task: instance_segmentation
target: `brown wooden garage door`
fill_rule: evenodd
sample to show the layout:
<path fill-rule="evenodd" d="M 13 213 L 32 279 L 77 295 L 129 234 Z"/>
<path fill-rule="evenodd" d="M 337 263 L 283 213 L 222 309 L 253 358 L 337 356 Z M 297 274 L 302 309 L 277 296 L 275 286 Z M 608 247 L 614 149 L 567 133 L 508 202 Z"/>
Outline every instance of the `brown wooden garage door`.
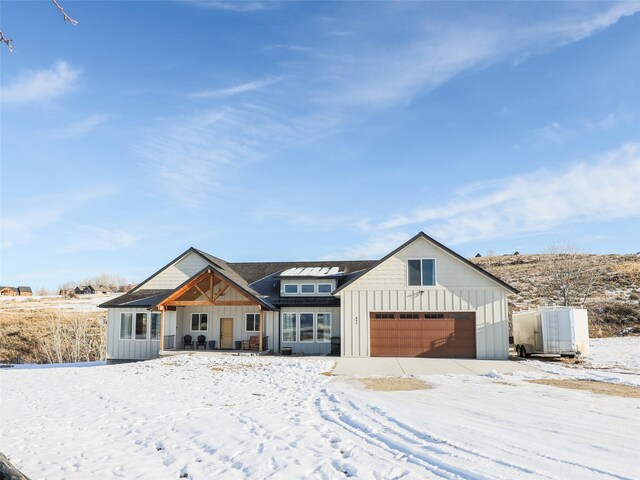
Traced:
<path fill-rule="evenodd" d="M 436 313 L 410 312 L 370 313 L 370 336 L 371 356 L 425 357 L 442 358 L 476 358 L 476 339 L 475 312 L 440 312 Z"/>

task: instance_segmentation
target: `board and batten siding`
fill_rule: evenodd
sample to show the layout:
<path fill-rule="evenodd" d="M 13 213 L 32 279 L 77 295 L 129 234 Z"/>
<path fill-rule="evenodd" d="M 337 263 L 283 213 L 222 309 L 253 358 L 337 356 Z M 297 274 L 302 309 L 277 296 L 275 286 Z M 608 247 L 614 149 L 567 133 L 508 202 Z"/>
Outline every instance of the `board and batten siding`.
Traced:
<path fill-rule="evenodd" d="M 139 287 L 139 290 L 152 289 L 173 289 L 182 284 L 204 268 L 209 264 L 206 260 L 196 253 L 191 251 L 185 256 L 159 273 L 154 277 Z"/>
<path fill-rule="evenodd" d="M 341 355 L 348 357 L 370 357 L 370 330 L 369 313 L 374 312 L 443 312 L 470 311 L 476 313 L 476 350 L 478 359 L 508 359 L 508 317 L 507 296 L 509 291 L 478 271 L 423 238 L 419 238 L 371 270 L 338 293 L 341 299 Z M 436 262 L 436 286 L 407 286 L 407 259 L 434 258 Z"/>
<path fill-rule="evenodd" d="M 284 313 L 314 313 L 314 321 L 316 313 L 330 313 L 332 317 L 331 320 L 331 336 L 339 336 L 340 332 L 340 307 L 282 307 L 280 313 L 280 320 Z M 311 355 L 319 355 L 331 353 L 331 342 L 287 342 L 281 341 L 281 347 L 291 347 L 293 353 L 301 353 Z M 299 315 L 297 321 L 297 327 L 299 333 Z M 282 325 L 280 325 L 280 336 L 282 333 Z"/>
<path fill-rule="evenodd" d="M 148 339 L 144 340 L 127 339 L 125 340 L 120 340 L 120 321 L 121 313 L 133 313 L 134 317 L 132 329 L 135 329 L 135 313 L 147 313 L 148 317 L 148 338 L 151 316 L 151 312 L 145 308 L 108 308 L 107 337 L 107 360 L 141 360 L 157 358 L 161 341 Z"/>

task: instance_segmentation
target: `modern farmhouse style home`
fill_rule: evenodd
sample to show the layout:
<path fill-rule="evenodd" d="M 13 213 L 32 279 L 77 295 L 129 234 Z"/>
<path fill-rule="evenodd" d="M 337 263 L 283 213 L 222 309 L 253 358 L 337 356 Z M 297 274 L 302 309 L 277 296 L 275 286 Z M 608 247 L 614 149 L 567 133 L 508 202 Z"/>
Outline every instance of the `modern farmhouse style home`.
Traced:
<path fill-rule="evenodd" d="M 508 355 L 508 319 L 507 296 L 517 290 L 421 232 L 378 261 L 341 261 L 230 263 L 191 247 L 126 294 L 102 304 L 108 311 L 108 363 L 156 358 L 160 352 L 198 348 L 222 350 L 246 349 L 313 354 L 339 353 L 346 357 L 401 356 L 495 359 L 506 359 Z"/>

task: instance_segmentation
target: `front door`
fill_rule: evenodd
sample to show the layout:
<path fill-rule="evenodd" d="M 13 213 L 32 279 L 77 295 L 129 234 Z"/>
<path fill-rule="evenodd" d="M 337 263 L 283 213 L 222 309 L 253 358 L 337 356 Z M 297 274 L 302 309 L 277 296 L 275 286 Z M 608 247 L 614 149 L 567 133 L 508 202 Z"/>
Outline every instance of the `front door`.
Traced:
<path fill-rule="evenodd" d="M 233 349 L 233 318 L 220 318 L 220 349 Z"/>

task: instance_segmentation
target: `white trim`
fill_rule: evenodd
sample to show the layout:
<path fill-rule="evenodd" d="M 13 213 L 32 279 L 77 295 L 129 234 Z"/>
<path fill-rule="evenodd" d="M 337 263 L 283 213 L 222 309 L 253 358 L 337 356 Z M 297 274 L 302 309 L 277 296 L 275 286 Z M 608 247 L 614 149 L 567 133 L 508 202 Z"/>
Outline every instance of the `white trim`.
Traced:
<path fill-rule="evenodd" d="M 134 335 L 134 328 L 133 330 L 134 322 L 134 312 L 120 312 L 119 334 L 119 340 L 131 340 Z M 127 314 L 131 315 L 130 334 L 129 338 L 124 337 L 123 339 L 122 334 L 122 316 L 124 315 Z"/>
<path fill-rule="evenodd" d="M 314 341 L 321 344 L 330 343 L 331 341 L 333 316 L 332 312 L 315 312 L 314 328 Z M 317 324 L 317 315 L 328 315 L 329 321 L 329 340 L 318 340 L 317 335 L 318 331 Z"/>
<path fill-rule="evenodd" d="M 254 317 L 254 329 L 255 327 L 255 316 L 258 316 L 260 323 L 262 320 L 260 312 L 245 312 L 244 315 L 244 322 L 243 331 L 246 333 L 259 333 L 260 330 L 247 330 L 246 327 L 247 316 L 249 315 L 253 315 Z M 226 318 L 228 317 L 223 317 Z"/>
<path fill-rule="evenodd" d="M 314 312 L 299 312 L 298 315 L 298 343 L 315 343 L 315 324 L 316 324 Z M 301 315 L 311 315 L 312 325 L 311 324 L 312 331 L 311 340 L 301 340 Z"/>
<path fill-rule="evenodd" d="M 316 284 L 314 283 L 301 283 L 299 289 L 300 295 L 315 295 L 316 293 Z M 306 286 L 311 286 L 312 288 L 312 292 L 303 292 L 303 287 L 305 287 Z"/>
<path fill-rule="evenodd" d="M 151 311 L 149 317 L 149 327 L 148 336 L 149 340 L 158 342 L 160 341 L 161 329 L 162 316 L 161 312 L 157 311 Z M 154 314 L 159 316 L 158 331 L 158 337 L 153 339 L 152 334 L 152 328 L 153 316 Z"/>
<path fill-rule="evenodd" d="M 281 343 L 298 343 L 299 338 L 298 335 L 298 324 L 299 326 L 298 317 L 298 312 L 281 312 L 280 316 L 281 320 Z M 285 340 L 284 337 L 285 332 L 284 321 L 284 315 L 295 315 L 295 324 L 294 328 L 295 340 Z"/>
<path fill-rule="evenodd" d="M 189 318 L 189 322 L 190 332 L 208 332 L 210 323 L 211 315 L 207 312 L 191 312 Z M 193 324 L 192 320 L 193 315 L 207 315 L 207 329 L 205 330 L 200 329 L 201 321 L 201 317 L 199 317 L 198 325 L 198 329 L 197 330 L 193 330 Z"/>
<path fill-rule="evenodd" d="M 407 258 L 405 263 L 406 267 L 406 285 L 409 287 L 416 287 L 433 288 L 438 286 L 437 279 L 437 259 L 433 257 L 422 257 L 418 258 Z M 434 285 L 422 285 L 423 278 L 422 271 L 422 260 L 433 260 L 434 264 Z M 408 262 L 412 260 L 420 260 L 420 285 L 411 285 L 409 282 L 409 269 Z"/>
<path fill-rule="evenodd" d="M 134 319 L 132 327 L 132 340 L 137 341 L 149 341 L 149 331 L 150 325 L 148 312 L 133 312 L 133 319 Z M 146 319 L 145 332 L 145 338 L 136 338 L 137 315 L 145 315 Z"/>

